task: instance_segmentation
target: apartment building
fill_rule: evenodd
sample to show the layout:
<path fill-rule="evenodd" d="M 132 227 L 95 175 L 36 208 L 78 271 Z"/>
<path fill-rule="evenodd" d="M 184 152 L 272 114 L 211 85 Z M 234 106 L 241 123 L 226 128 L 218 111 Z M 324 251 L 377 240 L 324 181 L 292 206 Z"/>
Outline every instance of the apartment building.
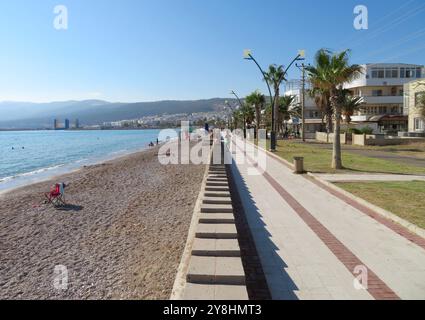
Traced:
<path fill-rule="evenodd" d="M 415 80 L 408 83 L 404 85 L 404 115 L 408 117 L 408 135 L 413 136 L 425 136 L 425 119 L 422 102 L 420 98 L 425 94 L 425 78 L 421 79 Z"/>
<path fill-rule="evenodd" d="M 424 73 L 424 65 L 382 63 L 380 64 L 368 64 L 362 65 L 363 73 L 361 77 L 343 86 L 350 90 L 353 95 L 363 97 L 363 106 L 360 110 L 356 112 L 352 118 L 353 123 L 358 123 L 369 124 L 373 127 L 377 128 L 376 133 L 395 134 L 401 131 L 407 131 L 408 127 L 408 116 L 404 114 L 403 104 L 404 102 L 404 85 L 412 81 L 423 77 Z"/>
<path fill-rule="evenodd" d="M 362 76 L 343 86 L 351 91 L 352 95 L 363 97 L 363 106 L 351 118 L 352 122 L 350 127 L 369 127 L 373 129 L 375 133 L 391 134 L 396 135 L 400 132 L 404 132 L 408 131 L 409 117 L 404 108 L 404 95 L 405 85 L 424 77 L 425 72 L 424 65 L 384 63 L 378 64 L 366 64 L 362 65 Z M 306 93 L 305 104 L 305 108 L 306 138 L 314 138 L 315 132 L 320 131 L 325 129 L 322 120 L 322 115 L 315 103 L 315 101 Z M 298 80 L 288 81 L 284 95 L 295 95 L 297 103 L 301 102 L 301 84 Z M 299 119 L 294 119 L 290 122 L 297 124 Z M 410 131 L 417 130 L 412 127 Z M 419 120 L 415 120 L 419 126 Z M 307 83 L 307 91 L 309 86 Z"/>

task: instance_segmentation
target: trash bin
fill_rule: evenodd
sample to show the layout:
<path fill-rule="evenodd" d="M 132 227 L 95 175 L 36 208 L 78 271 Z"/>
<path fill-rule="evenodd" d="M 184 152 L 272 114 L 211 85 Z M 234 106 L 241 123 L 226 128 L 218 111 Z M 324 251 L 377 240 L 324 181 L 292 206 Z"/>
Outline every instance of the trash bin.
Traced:
<path fill-rule="evenodd" d="M 294 173 L 299 174 L 303 174 L 304 172 L 304 158 L 302 157 L 294 157 L 294 166 L 295 168 Z"/>

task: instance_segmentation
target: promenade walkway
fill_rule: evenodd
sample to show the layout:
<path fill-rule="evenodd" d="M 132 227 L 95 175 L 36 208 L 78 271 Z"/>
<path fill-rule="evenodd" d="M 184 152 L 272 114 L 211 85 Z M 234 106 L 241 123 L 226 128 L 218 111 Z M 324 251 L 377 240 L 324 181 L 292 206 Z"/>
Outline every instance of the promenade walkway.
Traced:
<path fill-rule="evenodd" d="M 247 154 L 245 162 L 232 164 L 232 174 L 239 191 L 246 215 L 273 299 L 425 299 L 425 240 L 411 233 L 406 229 L 350 201 L 304 175 L 296 175 L 282 162 L 259 150 L 266 160 L 266 165 L 256 161 L 254 155 Z M 244 141 L 237 139 L 235 150 L 238 154 L 231 155 L 235 159 L 244 153 Z M 368 276 L 360 281 L 364 289 L 355 280 L 359 275 Z M 256 167 L 265 170 L 255 175 L 251 171 Z"/>

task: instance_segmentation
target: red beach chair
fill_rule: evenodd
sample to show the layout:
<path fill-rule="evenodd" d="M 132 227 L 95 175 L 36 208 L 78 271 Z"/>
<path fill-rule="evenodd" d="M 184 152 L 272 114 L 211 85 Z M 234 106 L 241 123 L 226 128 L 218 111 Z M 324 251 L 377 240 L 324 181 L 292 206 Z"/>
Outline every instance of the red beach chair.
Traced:
<path fill-rule="evenodd" d="M 56 206 L 62 205 L 66 205 L 65 198 L 64 190 L 65 188 L 65 184 L 61 183 L 59 183 L 52 186 L 50 192 L 45 194 L 47 201 L 48 204 L 52 204 Z"/>

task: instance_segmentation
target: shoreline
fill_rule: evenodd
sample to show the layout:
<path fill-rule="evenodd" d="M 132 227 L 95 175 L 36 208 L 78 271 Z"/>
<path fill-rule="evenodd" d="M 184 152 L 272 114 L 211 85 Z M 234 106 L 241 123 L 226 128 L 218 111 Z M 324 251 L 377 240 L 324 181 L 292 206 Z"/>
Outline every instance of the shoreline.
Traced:
<path fill-rule="evenodd" d="M 65 191 L 67 206 L 59 208 L 44 204 L 44 193 L 49 190 L 51 180 L 28 185 L 2 195 L 0 203 L 0 240 L 2 244 L 0 251 L 0 298 L 17 299 L 169 299 L 187 237 L 197 196 L 205 171 L 205 165 L 161 165 L 157 159 L 158 147 L 137 152 L 102 163 L 81 168 L 77 171 L 60 176 L 68 185 Z M 56 266 L 66 266 L 69 275 L 68 286 L 65 290 L 57 290 L 53 284 Z"/>
<path fill-rule="evenodd" d="M 85 168 L 117 160 L 136 154 L 151 150 L 153 149 L 147 146 L 141 149 L 123 152 L 124 153 L 117 152 L 97 158 L 78 160 L 81 161 L 62 165 L 57 165 L 50 168 L 55 168 L 57 169 L 43 168 L 34 171 L 42 171 L 39 173 L 33 173 L 31 172 L 19 174 L 13 178 L 7 177 L 1 179 L 6 179 L 10 178 L 10 180 L 6 182 L 0 180 L 0 197 L 6 194 L 31 185 L 53 180 L 76 172 Z M 2 187 L 8 183 L 12 183 L 12 186 L 4 188 Z M 11 182 L 17 182 L 16 186 Z M 161 145 L 154 147 L 160 147 Z"/>

